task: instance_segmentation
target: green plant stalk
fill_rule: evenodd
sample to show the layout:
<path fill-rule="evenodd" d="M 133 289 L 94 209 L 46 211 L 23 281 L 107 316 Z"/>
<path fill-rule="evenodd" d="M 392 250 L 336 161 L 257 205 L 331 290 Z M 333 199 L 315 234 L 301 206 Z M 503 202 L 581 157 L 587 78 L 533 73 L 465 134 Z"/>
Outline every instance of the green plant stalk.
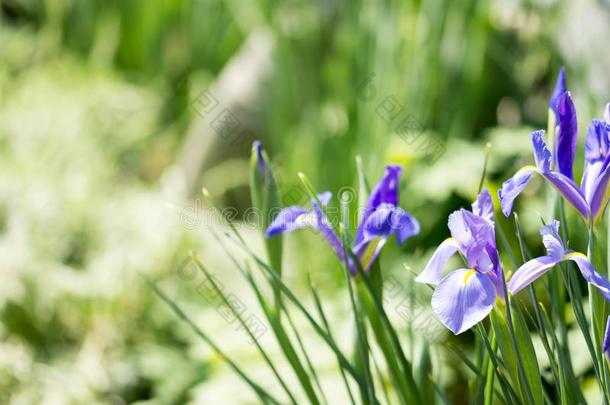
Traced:
<path fill-rule="evenodd" d="M 307 396 L 315 395 L 308 378 L 300 361 L 294 350 L 288 337 L 283 328 L 278 312 L 271 309 L 264 298 L 264 297 L 250 273 L 242 268 L 218 236 L 212 229 L 213 236 L 218 240 L 226 254 L 228 254 L 232 261 L 239 271 L 245 278 L 251 286 L 264 313 L 284 354 L 295 372 Z M 236 234 L 241 243 L 245 243 L 235 228 L 232 226 L 231 228 Z M 273 288 L 275 282 L 267 278 Z M 200 265 L 203 264 L 195 258 L 196 262 Z"/>
<path fill-rule="evenodd" d="M 269 166 L 266 173 L 261 173 L 258 163 L 258 152 L 253 145 L 250 162 L 250 189 L 252 206 L 262 215 L 261 228 L 263 235 L 266 252 L 271 267 L 275 269 L 281 277 L 282 273 L 283 235 L 278 235 L 272 238 L 265 238 L 264 233 L 273 219 L 271 215 L 277 215 L 279 209 L 282 205 L 276 180 Z M 273 287 L 275 312 L 279 317 L 281 313 L 280 304 L 281 293 L 275 285 Z M 269 160 L 265 151 L 261 151 L 266 165 Z"/>
<path fill-rule="evenodd" d="M 228 235 L 229 239 L 233 242 L 245 252 L 253 260 L 258 264 L 259 268 L 272 278 L 280 287 L 281 292 L 288 300 L 294 304 L 299 311 L 303 314 L 315 331 L 325 342 L 338 358 L 342 367 L 351 375 L 361 388 L 364 386 L 364 380 L 358 371 L 347 359 L 338 347 L 335 341 L 329 336 L 315 319 L 311 315 L 290 289 L 285 284 L 275 271 L 238 238 L 237 240 Z"/>
<path fill-rule="evenodd" d="M 610 400 L 605 375 L 606 375 L 605 368 L 605 357 L 601 351 L 605 324 L 606 312 L 605 300 L 591 284 L 588 284 L 590 318 L 591 320 L 591 332 L 595 355 L 594 361 L 598 362 L 598 371 L 599 369 L 598 383 L 606 405 Z M 600 268 L 596 253 L 595 230 L 595 226 L 591 221 L 588 231 L 588 238 L 587 255 L 589 260 L 596 269 Z"/>
<path fill-rule="evenodd" d="M 319 400 L 311 383 L 310 378 L 301 362 L 300 358 L 296 352 L 292 343 L 281 322 L 280 317 L 276 316 L 276 312 L 267 304 L 260 290 L 259 290 L 253 282 L 253 287 L 264 314 L 271 327 L 277 342 L 296 375 L 306 395 L 311 403 L 315 405 L 320 405 Z"/>
<path fill-rule="evenodd" d="M 280 405 L 282 404 L 269 393 L 245 374 L 229 356 L 221 350 L 219 346 L 192 321 L 181 308 L 162 291 L 158 287 L 154 282 L 147 277 L 143 276 L 149 286 L 170 308 L 174 313 L 192 329 L 194 333 L 210 346 L 219 357 L 224 360 L 235 373 L 254 390 L 256 394 L 264 404 L 271 403 L 276 405 Z"/>
<path fill-rule="evenodd" d="M 328 404 L 328 400 L 321 385 L 315 368 L 306 349 L 298 329 L 294 323 L 290 314 L 286 307 L 279 300 L 283 313 L 285 314 L 285 318 L 287 319 L 291 330 L 297 340 L 300 350 L 309 370 L 310 375 L 312 375 L 320 396 L 325 404 Z"/>
<path fill-rule="evenodd" d="M 508 366 L 514 383 L 521 386 L 522 398 L 530 404 L 543 404 L 544 399 L 538 364 L 532 342 L 526 324 L 516 306 L 515 307 L 515 318 L 511 306 L 511 296 L 509 295 L 503 273 L 502 274 L 502 282 L 505 299 L 505 319 L 503 314 L 497 307 L 503 303 L 498 301 L 492 313 L 492 322 L 497 338 L 499 347 L 505 360 L 510 363 Z M 505 328 L 508 325 L 508 338 Z M 516 334 L 516 328 L 519 335 Z"/>
<path fill-rule="evenodd" d="M 357 370 L 342 353 L 334 340 L 313 318 L 304 306 L 299 300 L 285 284 L 275 270 L 271 267 L 250 249 L 230 218 L 223 214 L 223 218 L 230 229 L 234 237 L 227 233 L 224 234 L 229 240 L 242 250 L 253 260 L 254 260 L 269 280 L 269 282 L 277 284 L 281 293 L 291 302 L 296 306 L 299 311 L 303 314 L 314 330 L 324 341 L 335 354 L 339 362 L 341 368 L 349 373 L 351 377 L 355 380 L 361 390 L 364 389 L 364 380 Z M 247 276 L 246 272 L 241 267 L 233 258 L 234 263 L 240 270 L 242 274 Z M 204 188 L 203 196 L 211 201 L 209 194 Z M 232 257 L 225 245 L 221 242 L 222 247 Z"/>
<path fill-rule="evenodd" d="M 434 389 L 432 375 L 432 366 L 430 354 L 430 348 L 427 342 L 423 341 L 421 345 L 417 362 L 418 365 L 416 375 L 416 383 L 419 389 L 423 403 L 431 405 L 434 405 L 435 401 Z"/>
<path fill-rule="evenodd" d="M 279 374 L 275 366 L 250 329 L 239 312 L 229 302 L 225 295 L 215 282 L 206 268 L 197 257 L 192 256 L 191 258 L 195 263 L 199 269 L 205 276 L 212 285 L 216 292 L 222 299 L 224 304 L 229 308 L 232 313 L 238 320 L 241 326 L 247 333 L 249 337 L 255 345 L 265 361 L 293 404 L 297 404 L 296 397 L 295 399 L 285 382 Z"/>
<path fill-rule="evenodd" d="M 597 379 L 601 382 L 601 372 L 597 358 L 596 350 L 594 344 L 587 319 L 584 311 L 582 293 L 580 289 L 579 281 L 575 273 L 574 265 L 571 263 L 560 264 L 561 270 L 568 292 L 573 311 L 578 324 L 586 343 L 591 356 Z M 561 198 L 558 202 L 560 221 L 563 225 L 560 229 L 561 234 L 563 240 L 569 240 L 569 231 L 563 201 Z M 569 349 L 566 342 L 566 349 L 565 353 L 569 353 Z M 562 324 L 565 325 L 565 317 Z"/>
<path fill-rule="evenodd" d="M 413 403 L 417 404 L 421 403 L 421 398 L 413 376 L 413 370 L 410 362 L 406 359 L 395 330 L 392 325 L 383 307 L 382 300 L 379 295 L 382 291 L 382 282 L 380 269 L 377 264 L 371 268 L 369 272 L 364 273 L 356 258 L 352 253 L 352 258 L 355 262 L 358 269 L 360 278 L 366 287 L 367 293 L 365 303 L 365 309 L 374 334 L 387 362 L 391 373 L 398 372 L 399 380 L 399 386 L 401 386 L 409 403 Z"/>
<path fill-rule="evenodd" d="M 374 384 L 370 370 L 369 357 L 369 349 L 366 326 L 362 318 L 362 312 L 360 302 L 358 298 L 358 293 L 354 291 L 350 274 L 347 264 L 344 264 L 344 273 L 354 319 L 356 332 L 356 338 L 354 342 L 354 348 L 353 355 L 356 367 L 364 376 L 366 384 L 366 391 L 361 391 L 361 400 L 365 403 L 376 403 Z M 347 249 L 344 243 L 344 253 L 347 257 Z"/>
<path fill-rule="evenodd" d="M 484 392 L 484 405 L 492 405 L 494 397 L 494 379 L 495 375 L 492 361 L 487 356 L 487 361 L 486 374 Z"/>
<path fill-rule="evenodd" d="M 357 295 L 360 306 L 367 318 L 370 324 L 372 332 L 378 345 L 382 352 L 387 365 L 389 369 L 389 376 L 397 394 L 402 404 L 409 404 L 409 398 L 407 397 L 408 389 L 404 381 L 401 377 L 403 373 L 396 360 L 396 356 L 391 349 L 384 332 L 384 328 L 379 321 L 379 319 L 374 313 L 375 309 L 370 300 L 366 288 L 358 275 L 354 282 L 356 285 Z M 376 271 L 380 269 L 371 269 Z"/>
<path fill-rule="evenodd" d="M 319 316 L 326 331 L 330 337 L 334 339 L 326 316 L 320 299 L 318 294 L 310 279 L 309 280 L 310 290 L 314 298 L 314 302 Z M 356 405 L 354 397 L 346 377 L 344 370 L 339 363 L 339 370 L 347 393 L 350 399 L 351 405 Z"/>
<path fill-rule="evenodd" d="M 490 341 L 482 324 L 483 323 L 479 323 L 474 327 L 484 345 L 487 351 L 496 373 L 502 390 L 506 399 L 510 399 L 510 402 L 505 400 L 506 404 L 518 403 L 519 397 L 512 386 L 508 382 L 505 376 L 502 374 L 500 360 L 496 355 L 497 347 L 497 343 L 493 327 L 490 330 L 491 341 Z"/>
<path fill-rule="evenodd" d="M 548 339 L 550 334 L 556 342 L 554 329 L 544 322 L 543 315 L 538 305 L 539 302 L 534 285 L 529 285 L 528 290 L 535 314 L 540 337 L 550 362 L 552 372 L 554 376 L 555 380 L 559 382 L 559 397 L 564 401 L 569 401 L 566 403 L 576 403 L 576 395 L 575 391 L 579 385 L 572 371 L 571 363 L 561 351 L 555 352 L 551 350 Z M 522 264 L 530 259 L 520 225 L 518 216 L 515 212 L 514 217 L 514 223 L 516 234 L 521 252 Z M 557 353 L 558 361 L 555 360 L 555 353 Z"/>

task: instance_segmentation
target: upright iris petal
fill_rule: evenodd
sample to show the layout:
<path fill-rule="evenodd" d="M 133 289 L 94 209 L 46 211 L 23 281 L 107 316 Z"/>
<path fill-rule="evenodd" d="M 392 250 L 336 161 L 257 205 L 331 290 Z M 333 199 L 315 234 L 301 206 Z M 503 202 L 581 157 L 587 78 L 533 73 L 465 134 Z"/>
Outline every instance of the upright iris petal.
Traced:
<path fill-rule="evenodd" d="M 487 190 L 483 190 L 472 205 L 472 212 L 462 209 L 451 214 L 448 221 L 451 237 L 443 242 L 437 249 L 424 269 L 415 280 L 419 282 L 437 285 L 432 297 L 432 309 L 441 322 L 455 334 L 464 332 L 487 316 L 492 309 L 497 298 L 503 296 L 501 290 L 501 268 L 495 240 L 492 199 Z M 442 278 L 442 271 L 450 257 L 458 251 L 465 257 L 470 268 L 454 270 Z"/>
<path fill-rule="evenodd" d="M 554 89 L 549 102 L 549 108 L 554 112 L 556 121 L 556 123 L 558 119 L 557 106 L 559 97 L 567 91 L 566 76 L 564 67 L 562 67 L 558 75 Z"/>
<path fill-rule="evenodd" d="M 591 207 L 592 216 L 596 219 L 599 219 L 608 203 L 608 182 L 610 179 L 610 124 L 597 120 L 593 120 L 587 132 L 585 156 L 585 166 L 582 183 L 583 192 L 588 196 L 588 201 Z"/>
<path fill-rule="evenodd" d="M 573 163 L 576 150 L 577 136 L 577 122 L 576 111 L 570 93 L 566 91 L 557 99 L 558 128 L 557 161 L 559 172 L 570 179 L 573 179 Z"/>

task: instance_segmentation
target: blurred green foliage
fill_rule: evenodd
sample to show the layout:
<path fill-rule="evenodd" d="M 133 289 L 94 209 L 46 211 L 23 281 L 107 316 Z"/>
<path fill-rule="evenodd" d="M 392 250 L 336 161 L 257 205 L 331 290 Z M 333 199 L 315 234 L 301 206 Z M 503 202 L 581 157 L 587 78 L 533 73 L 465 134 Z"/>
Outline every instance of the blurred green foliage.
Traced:
<path fill-rule="evenodd" d="M 529 159 L 528 130 L 545 127 L 548 95 L 558 67 L 565 63 L 577 102 L 581 129 L 591 117 L 600 115 L 607 89 L 608 56 L 574 50 L 609 37 L 608 24 L 587 24 L 588 18 L 609 13 L 606 7 L 590 0 L 579 6 L 552 1 L 337 1 L 89 0 L 0 0 L 0 274 L 0 402 L 125 403 L 154 398 L 159 403 L 180 403 L 198 398 L 194 387 L 209 376 L 208 356 L 160 305 L 137 276 L 138 271 L 160 276 L 197 311 L 205 304 L 192 286 L 181 284 L 172 273 L 190 248 L 211 249 L 200 233 L 186 228 L 175 211 L 165 207 L 172 199 L 167 175 L 192 127 L 201 119 L 191 102 L 216 81 L 253 32 L 264 30 L 271 40 L 270 72 L 256 95 L 252 133 L 264 142 L 282 178 L 280 186 L 285 192 L 298 184 L 297 171 L 304 172 L 321 191 L 356 184 L 354 155 L 361 155 L 371 181 L 381 174 L 384 163 L 397 162 L 407 167 L 402 206 L 421 219 L 423 232 L 402 250 L 390 250 L 382 260 L 400 273 L 404 261 L 418 272 L 430 249 L 446 236 L 446 214 L 472 200 L 479 180 L 485 142 L 492 142 L 489 187 L 493 190 L 521 162 Z M 217 197 L 241 212 L 249 206 L 246 165 L 249 148 L 238 149 L 230 142 L 218 142 L 211 147 L 215 157 L 197 182 L 196 190 L 210 182 L 227 185 Z M 296 280 L 304 280 L 306 270 L 319 273 L 328 291 L 342 283 L 336 262 L 317 239 L 306 233 L 290 240 Z M 404 117 L 413 117 L 424 136 L 441 140 L 446 152 L 432 165 L 395 130 Z M 379 114 L 388 96 L 400 103 L 401 115 L 389 123 Z M 535 210 L 523 213 L 525 231 L 537 238 L 538 217 Z M 533 207 L 543 207 L 539 186 L 532 186 Z M 574 30 L 582 32 L 581 44 L 566 34 Z M 221 266 L 227 267 L 220 251 L 212 250 Z M 459 383 L 450 392 L 459 399 Z M 459 373 L 448 378 L 459 381 Z"/>

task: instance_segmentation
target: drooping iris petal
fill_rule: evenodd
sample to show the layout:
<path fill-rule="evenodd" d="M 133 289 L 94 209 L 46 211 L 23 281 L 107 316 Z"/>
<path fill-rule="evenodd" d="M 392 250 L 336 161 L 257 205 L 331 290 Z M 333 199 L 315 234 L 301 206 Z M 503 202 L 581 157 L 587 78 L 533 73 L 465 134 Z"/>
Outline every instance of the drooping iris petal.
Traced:
<path fill-rule="evenodd" d="M 439 245 L 424 269 L 415 279 L 417 282 L 435 285 L 439 283 L 442 279 L 441 274 L 449 258 L 457 252 L 459 248 L 458 242 L 453 238 L 448 238 Z"/>
<path fill-rule="evenodd" d="M 514 295 L 543 275 L 555 265 L 563 260 L 550 256 L 543 256 L 528 261 L 518 268 L 507 283 L 507 289 Z"/>
<path fill-rule="evenodd" d="M 602 351 L 610 361 L 610 317 L 608 317 L 605 333 L 603 342 Z"/>
<path fill-rule="evenodd" d="M 556 121 L 558 119 L 557 106 L 558 100 L 561 95 L 567 91 L 567 85 L 566 80 L 565 69 L 566 68 L 562 67 L 558 75 L 554 89 L 550 99 L 549 104 L 550 109 L 554 112 Z"/>
<path fill-rule="evenodd" d="M 542 174 L 561 195 L 575 208 L 583 215 L 583 217 L 588 219 L 590 215 L 590 211 L 589 206 L 581 190 L 572 180 L 560 173 L 556 172 L 548 172 Z"/>
<path fill-rule="evenodd" d="M 310 227 L 315 227 L 316 219 L 312 212 L 305 209 L 305 208 L 297 206 L 290 206 L 281 210 L 273 221 L 266 230 L 265 235 L 267 238 L 285 232 L 289 232 L 309 226 Z"/>
<path fill-rule="evenodd" d="M 577 134 L 577 122 L 576 111 L 570 93 L 566 92 L 559 96 L 557 103 L 558 121 L 558 125 L 559 129 L 558 133 L 557 156 L 556 156 L 559 172 L 570 179 L 573 179 L 573 163 L 576 150 Z"/>
<path fill-rule="evenodd" d="M 336 234 L 333 228 L 318 203 L 314 200 L 312 201 L 313 211 L 315 215 L 316 221 L 315 227 L 320 233 L 324 237 L 340 259 L 343 260 L 345 255 L 344 254 L 343 246 L 339 238 Z M 324 204 L 324 200 L 328 204 L 329 198 L 325 194 L 318 195 L 318 199 Z"/>
<path fill-rule="evenodd" d="M 507 218 L 512 211 L 514 201 L 527 185 L 531 179 L 532 175 L 538 170 L 535 166 L 530 165 L 522 168 L 516 172 L 514 176 L 503 182 L 502 186 L 499 191 L 499 197 L 502 211 Z"/>
<path fill-rule="evenodd" d="M 385 203 L 378 206 L 376 210 L 368 217 L 366 222 L 361 227 L 363 230 L 363 236 L 361 240 L 354 248 L 354 252 L 361 260 L 365 271 L 376 258 L 387 239 L 396 233 L 399 243 L 404 243 L 406 239 L 418 233 L 420 229 L 418 221 L 409 214 L 400 208 Z"/>
<path fill-rule="evenodd" d="M 369 216 L 382 204 L 390 204 L 398 207 L 399 192 L 398 188 L 399 184 L 399 180 L 402 172 L 402 167 L 395 165 L 387 165 L 384 175 L 372 191 L 368 199 L 361 217 L 360 220 L 360 225 L 358 228 L 355 241 L 356 244 L 360 243 L 363 237 L 363 232 L 362 225 L 365 224 Z"/>
<path fill-rule="evenodd" d="M 437 286 L 432 296 L 432 309 L 442 323 L 456 335 L 466 331 L 486 317 L 492 309 L 496 299 L 496 289 L 488 276 L 471 269 L 459 269 L 447 275 Z"/>
<path fill-rule="evenodd" d="M 610 301 L 610 282 L 603 276 L 594 269 L 592 265 L 584 254 L 577 252 L 570 252 L 565 255 L 563 259 L 575 262 L 585 280 L 596 287 L 607 301 Z"/>
<path fill-rule="evenodd" d="M 490 221 L 494 221 L 493 220 L 494 209 L 491 196 L 487 189 L 483 189 L 478 195 L 476 201 L 472 205 L 472 212 L 476 215 Z"/>
<path fill-rule="evenodd" d="M 416 218 L 411 215 L 399 207 L 395 207 L 392 218 L 392 225 L 396 232 L 398 242 L 402 244 L 409 238 L 420 233 L 420 225 Z"/>

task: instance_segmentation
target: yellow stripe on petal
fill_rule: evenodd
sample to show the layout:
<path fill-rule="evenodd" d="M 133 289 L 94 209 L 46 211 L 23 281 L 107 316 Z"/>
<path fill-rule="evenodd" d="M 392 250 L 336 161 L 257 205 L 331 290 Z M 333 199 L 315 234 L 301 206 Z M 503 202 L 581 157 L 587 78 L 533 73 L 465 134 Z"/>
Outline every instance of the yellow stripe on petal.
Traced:
<path fill-rule="evenodd" d="M 534 165 L 528 165 L 524 166 L 517 171 L 516 174 L 521 174 L 523 172 L 531 170 L 537 170 L 537 167 Z"/>
<path fill-rule="evenodd" d="M 566 254 L 563 256 L 563 260 L 568 260 L 574 257 L 580 257 L 584 258 L 588 260 L 587 256 L 582 253 L 578 252 L 573 252 Z"/>
<path fill-rule="evenodd" d="M 377 245 L 381 242 L 382 238 L 379 237 L 374 239 L 370 241 L 362 257 L 361 262 L 363 269 L 366 269 L 369 263 L 372 259 L 374 255 Z"/>
<path fill-rule="evenodd" d="M 472 269 L 471 269 L 464 275 L 463 284 L 466 285 L 470 277 L 472 277 L 476 272 L 476 270 Z"/>

